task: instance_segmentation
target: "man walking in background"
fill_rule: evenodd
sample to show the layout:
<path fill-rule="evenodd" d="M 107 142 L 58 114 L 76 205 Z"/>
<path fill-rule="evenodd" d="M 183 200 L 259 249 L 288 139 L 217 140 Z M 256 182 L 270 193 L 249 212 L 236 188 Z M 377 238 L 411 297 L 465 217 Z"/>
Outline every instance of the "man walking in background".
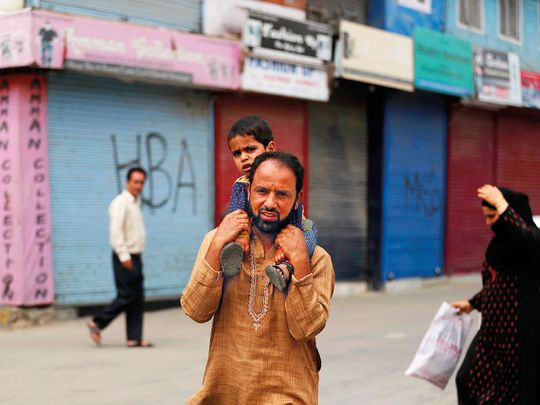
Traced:
<path fill-rule="evenodd" d="M 105 329 L 120 313 L 125 312 L 126 320 L 127 347 L 152 347 L 151 343 L 142 339 L 144 299 L 142 254 L 146 243 L 146 235 L 141 208 L 141 195 L 146 177 L 146 173 L 143 168 L 136 167 L 129 170 L 127 176 L 126 189 L 113 199 L 109 207 L 110 235 L 110 242 L 113 249 L 112 259 L 117 295 L 113 302 L 88 321 L 91 339 L 99 346 L 101 342 L 101 330 Z"/>

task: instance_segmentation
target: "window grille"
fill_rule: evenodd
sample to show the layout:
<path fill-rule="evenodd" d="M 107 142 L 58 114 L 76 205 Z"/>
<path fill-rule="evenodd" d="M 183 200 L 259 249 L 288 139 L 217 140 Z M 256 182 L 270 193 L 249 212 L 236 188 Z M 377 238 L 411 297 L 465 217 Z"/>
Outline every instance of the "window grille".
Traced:
<path fill-rule="evenodd" d="M 460 25 L 464 27 L 469 29 L 481 31 L 483 30 L 482 16 L 483 0 L 458 0 L 458 20 Z"/>
<path fill-rule="evenodd" d="M 502 36 L 519 41 L 521 40 L 521 0 L 499 0 L 499 31 Z"/>

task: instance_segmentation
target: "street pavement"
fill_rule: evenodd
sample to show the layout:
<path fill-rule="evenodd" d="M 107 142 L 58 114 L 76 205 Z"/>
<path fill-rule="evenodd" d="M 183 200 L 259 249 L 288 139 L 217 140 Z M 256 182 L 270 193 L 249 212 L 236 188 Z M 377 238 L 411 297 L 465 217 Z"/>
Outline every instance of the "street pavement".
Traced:
<path fill-rule="evenodd" d="M 104 333 L 102 347 L 95 347 L 89 338 L 85 323 L 87 318 L 54 322 L 44 326 L 10 331 L 0 330 L 0 404 L 184 404 L 186 400 L 200 385 L 207 357 L 210 323 L 198 324 L 187 318 L 179 308 L 145 313 L 145 336 L 157 345 L 153 349 L 124 348 L 124 318 L 118 318 Z M 479 276 L 418 283 L 391 283 L 386 293 L 365 292 L 351 296 L 337 295 L 333 298 L 329 322 L 317 339 L 322 361 L 319 390 L 320 405 L 346 404 L 386 404 L 391 405 L 456 404 L 454 380 L 443 392 L 425 381 L 403 375 L 441 302 L 470 297 L 480 287 Z M 476 316 L 475 329 L 479 321 Z"/>

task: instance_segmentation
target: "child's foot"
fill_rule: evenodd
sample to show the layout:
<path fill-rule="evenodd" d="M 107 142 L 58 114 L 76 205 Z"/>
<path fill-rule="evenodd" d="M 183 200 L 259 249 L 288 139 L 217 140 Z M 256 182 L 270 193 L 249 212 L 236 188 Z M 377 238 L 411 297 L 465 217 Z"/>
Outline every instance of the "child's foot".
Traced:
<path fill-rule="evenodd" d="M 230 277 L 235 275 L 240 272 L 243 258 L 243 249 L 241 245 L 237 242 L 230 242 L 224 246 L 220 254 L 220 258 L 221 268 L 225 277 Z"/>
<path fill-rule="evenodd" d="M 269 265 L 265 268 L 265 272 L 274 286 L 281 291 L 285 290 L 290 280 L 291 276 L 293 272 L 293 266 L 285 262 L 280 264 Z"/>

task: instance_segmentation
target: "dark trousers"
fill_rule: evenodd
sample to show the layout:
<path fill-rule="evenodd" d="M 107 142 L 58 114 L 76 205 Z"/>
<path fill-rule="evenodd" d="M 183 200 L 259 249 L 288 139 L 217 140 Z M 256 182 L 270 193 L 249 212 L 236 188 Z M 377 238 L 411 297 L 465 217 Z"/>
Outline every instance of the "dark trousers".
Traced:
<path fill-rule="evenodd" d="M 468 386 L 470 379 L 470 371 L 473 366 L 473 361 L 475 354 L 477 343 L 479 339 L 480 332 L 478 332 L 471 343 L 463 361 L 459 370 L 456 376 L 456 380 L 458 399 L 458 405 L 476 405 L 478 402 L 471 396 L 470 391 Z"/>
<path fill-rule="evenodd" d="M 106 328 L 120 313 L 125 312 L 126 316 L 126 332 L 128 340 L 142 340 L 142 334 L 144 303 L 143 274 L 142 272 L 143 268 L 141 256 L 132 254 L 131 259 L 134 267 L 130 270 L 123 267 L 116 254 L 113 251 L 113 266 L 117 295 L 114 301 L 92 319 L 100 329 Z"/>

